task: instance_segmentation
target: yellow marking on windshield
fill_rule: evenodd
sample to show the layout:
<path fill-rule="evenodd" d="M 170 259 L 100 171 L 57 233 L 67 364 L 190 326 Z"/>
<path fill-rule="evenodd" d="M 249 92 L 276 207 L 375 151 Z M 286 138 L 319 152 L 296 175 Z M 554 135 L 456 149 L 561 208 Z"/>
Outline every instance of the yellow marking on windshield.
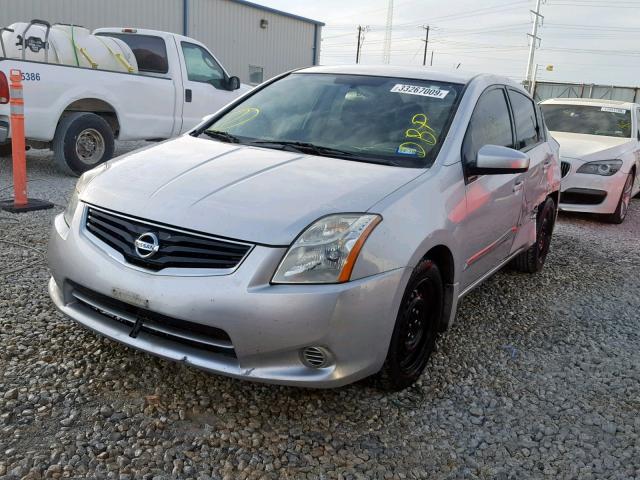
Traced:
<path fill-rule="evenodd" d="M 416 128 L 410 128 L 405 133 L 406 138 L 416 138 L 430 146 L 436 145 L 437 139 L 435 130 L 430 126 L 428 117 L 424 114 L 417 114 L 412 117 L 412 124 L 418 127 Z"/>
<path fill-rule="evenodd" d="M 245 109 L 235 112 L 229 114 L 219 122 L 216 126 L 217 129 L 229 129 L 246 124 L 257 117 L 260 113 L 260 109 L 252 107 L 249 107 Z"/>
<path fill-rule="evenodd" d="M 402 143 L 397 149 L 397 153 L 407 155 L 416 156 L 420 158 L 426 158 L 426 152 L 425 147 L 429 146 L 433 146 L 437 144 L 437 136 L 436 132 L 429 124 L 429 120 L 426 114 L 419 113 L 412 116 L 411 123 L 416 128 L 410 128 L 405 131 L 405 137 L 408 139 L 416 139 L 411 141 Z"/>

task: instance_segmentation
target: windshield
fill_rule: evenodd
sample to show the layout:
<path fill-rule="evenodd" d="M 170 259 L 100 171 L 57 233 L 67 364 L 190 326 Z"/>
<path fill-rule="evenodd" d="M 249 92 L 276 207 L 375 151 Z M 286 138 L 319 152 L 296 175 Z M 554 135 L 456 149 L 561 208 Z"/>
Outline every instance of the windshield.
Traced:
<path fill-rule="evenodd" d="M 301 73 L 290 75 L 262 89 L 210 125 L 203 133 L 218 140 L 257 145 L 268 148 L 291 149 L 311 154 L 417 168 L 429 167 L 433 162 L 443 142 L 457 105 L 463 86 L 458 84 L 382 77 Z"/>
<path fill-rule="evenodd" d="M 627 109 L 598 106 L 570 105 L 541 105 L 547 127 L 552 131 L 614 137 L 625 138 L 631 138 L 631 112 Z"/>

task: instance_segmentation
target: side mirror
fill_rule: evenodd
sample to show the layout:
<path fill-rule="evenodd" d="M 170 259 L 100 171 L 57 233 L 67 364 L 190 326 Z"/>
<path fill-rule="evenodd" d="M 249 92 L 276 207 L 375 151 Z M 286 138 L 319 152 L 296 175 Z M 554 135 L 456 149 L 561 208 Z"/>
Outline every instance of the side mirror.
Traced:
<path fill-rule="evenodd" d="M 241 85 L 240 79 L 236 76 L 233 76 L 228 78 L 227 83 L 227 89 L 231 91 L 233 91 L 239 89 Z"/>
<path fill-rule="evenodd" d="M 528 155 L 519 151 L 506 147 L 491 145 L 485 145 L 478 152 L 475 165 L 469 165 L 469 174 L 478 175 L 507 174 L 522 173 L 528 171 L 530 163 L 530 159 Z"/>

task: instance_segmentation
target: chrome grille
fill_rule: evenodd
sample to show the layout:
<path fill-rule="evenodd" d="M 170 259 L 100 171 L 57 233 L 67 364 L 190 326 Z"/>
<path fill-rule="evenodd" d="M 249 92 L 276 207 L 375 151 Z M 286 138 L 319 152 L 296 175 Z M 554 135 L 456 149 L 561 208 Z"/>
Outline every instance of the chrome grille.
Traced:
<path fill-rule="evenodd" d="M 181 268 L 234 269 L 251 250 L 252 245 L 215 238 L 193 232 L 185 231 L 125 216 L 93 207 L 89 207 L 86 222 L 86 229 L 96 237 L 122 254 L 127 262 L 150 270 L 157 271 L 170 267 Z M 146 233 L 152 233 L 158 238 L 159 250 L 151 256 L 143 258 L 136 253 L 135 242 L 137 238 Z"/>
<path fill-rule="evenodd" d="M 562 178 L 566 177 L 570 172 L 571 168 L 571 164 L 569 162 L 563 161 L 561 163 L 561 172 Z"/>

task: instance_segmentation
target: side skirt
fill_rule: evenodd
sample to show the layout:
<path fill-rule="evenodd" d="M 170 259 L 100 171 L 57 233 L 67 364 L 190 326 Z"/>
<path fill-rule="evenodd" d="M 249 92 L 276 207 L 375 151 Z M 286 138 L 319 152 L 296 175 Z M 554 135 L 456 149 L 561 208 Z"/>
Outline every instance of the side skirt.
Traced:
<path fill-rule="evenodd" d="M 502 268 L 510 262 L 514 258 L 524 251 L 526 249 L 522 248 L 509 255 L 506 259 L 477 280 L 460 293 L 458 300 L 462 299 L 465 296 Z"/>

